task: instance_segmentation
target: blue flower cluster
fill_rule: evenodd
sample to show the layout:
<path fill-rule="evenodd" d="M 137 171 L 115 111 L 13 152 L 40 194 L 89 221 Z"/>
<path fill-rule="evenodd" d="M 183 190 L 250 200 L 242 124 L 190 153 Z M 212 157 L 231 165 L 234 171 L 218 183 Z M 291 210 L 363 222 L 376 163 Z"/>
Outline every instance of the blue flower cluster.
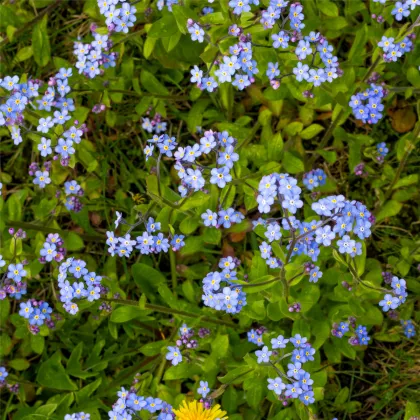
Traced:
<path fill-rule="evenodd" d="M 193 349 L 197 348 L 198 344 L 197 340 L 191 338 L 195 335 L 194 329 L 190 328 L 184 323 L 179 330 L 179 337 L 176 342 L 176 346 L 168 346 L 168 352 L 166 355 L 166 359 L 170 361 L 175 366 L 183 360 L 181 351 L 185 349 Z"/>
<path fill-rule="evenodd" d="M 64 420 L 90 420 L 90 414 L 83 412 L 78 412 L 80 413 L 67 414 L 65 415 Z"/>
<path fill-rule="evenodd" d="M 205 132 L 203 137 L 200 140 L 200 144 L 194 144 L 193 146 L 179 147 L 175 153 L 176 163 L 175 168 L 181 181 L 179 191 L 182 197 L 193 191 L 201 190 L 204 186 L 206 181 L 203 175 L 204 171 L 210 171 L 210 183 L 216 185 L 220 188 L 224 188 L 226 184 L 232 181 L 231 171 L 235 162 L 239 160 L 239 155 L 235 151 L 237 140 L 231 136 L 225 131 L 220 133 L 210 130 Z M 205 167 L 196 160 L 202 156 L 204 157 L 213 152 L 217 155 L 216 168 Z"/>
<path fill-rule="evenodd" d="M 262 178 L 259 185 L 259 194 L 257 198 L 260 213 L 269 213 L 276 200 L 282 208 L 284 217 L 279 219 L 260 220 L 254 224 L 254 230 L 258 225 L 263 225 L 265 230 L 264 234 L 268 242 L 281 241 L 284 231 L 290 231 L 292 236 L 288 241 L 287 250 L 293 245 L 291 256 L 304 254 L 311 258 L 312 262 L 316 262 L 320 251 L 320 245 L 331 246 L 333 241 L 337 238 L 336 244 L 340 253 L 348 254 L 352 257 L 362 254 L 362 244 L 350 238 L 349 234 L 352 233 L 362 240 L 370 236 L 371 220 L 371 214 L 362 203 L 355 201 L 348 201 L 342 195 L 325 197 L 316 202 L 312 203 L 312 209 L 316 214 L 324 219 L 307 222 L 301 222 L 293 215 L 304 205 L 300 197 L 301 191 L 296 179 L 287 174 L 272 174 Z M 284 263 L 272 255 L 272 247 L 267 242 L 263 242 L 260 247 L 261 255 L 271 268 L 278 268 Z M 315 282 L 323 275 L 318 267 L 314 266 L 309 269 L 310 280 Z"/>
<path fill-rule="evenodd" d="M 406 285 L 406 281 L 395 276 L 393 276 L 391 282 L 392 294 L 385 294 L 383 300 L 379 302 L 379 306 L 381 306 L 384 312 L 388 312 L 390 309 L 393 310 L 397 308 L 406 301 L 407 296 Z"/>
<path fill-rule="evenodd" d="M 158 134 L 165 132 L 167 128 L 167 123 L 161 121 L 161 115 L 157 113 L 156 113 L 152 119 L 152 120 L 146 117 L 147 118 L 142 118 L 142 128 L 149 133 L 153 133 Z"/>
<path fill-rule="evenodd" d="M 125 390 L 125 388 L 122 388 L 117 394 L 119 398 L 114 404 L 111 411 L 108 411 L 109 419 L 114 420 L 130 420 L 138 417 L 140 411 L 145 410 L 152 414 L 159 412 L 156 420 L 173 420 L 175 416 L 172 411 L 172 406 L 158 398 L 148 397 L 147 398 L 138 395 L 134 392 Z"/>
<path fill-rule="evenodd" d="M 62 247 L 64 243 L 59 234 L 55 233 L 56 234 L 50 233 L 47 237 L 46 241 L 44 242 L 43 247 L 40 251 L 40 256 L 39 261 L 42 263 L 51 262 L 54 260 L 58 262 L 62 261 L 64 259 L 66 252 L 65 248 Z"/>
<path fill-rule="evenodd" d="M 349 338 L 348 342 L 352 345 L 368 345 L 371 338 L 368 334 L 366 326 L 360 325 L 356 326 L 355 319 L 354 317 L 350 317 L 348 322 L 341 322 L 338 324 L 335 323 L 331 332 L 333 336 L 339 338 L 343 338 L 346 333 L 350 331 L 350 327 L 353 331 L 353 335 Z"/>
<path fill-rule="evenodd" d="M 403 330 L 404 334 L 407 338 L 411 338 L 415 336 L 416 334 L 415 326 L 414 325 L 412 320 L 401 320 L 400 322 L 403 327 Z"/>
<path fill-rule="evenodd" d="M 409 52 L 414 48 L 413 43 L 408 36 L 404 38 L 400 43 L 394 43 L 394 38 L 390 37 L 390 38 L 383 36 L 381 40 L 377 45 L 382 48 L 383 52 L 383 57 L 384 61 L 389 62 L 396 62 L 404 53 Z"/>
<path fill-rule="evenodd" d="M 7 268 L 7 274 L 3 275 L 3 279 L 6 275 L 6 279 L 1 286 L 0 291 L 0 300 L 6 299 L 7 294 L 11 298 L 19 299 L 27 293 L 27 286 L 23 279 L 27 276 L 27 272 L 24 268 L 24 264 L 21 263 L 9 264 Z M 0 254 L 0 268 L 6 265 L 6 262 Z"/>
<path fill-rule="evenodd" d="M 265 332 L 265 328 L 260 328 L 256 330 L 252 329 L 247 333 L 247 337 L 248 341 L 259 346 L 263 346 L 263 333 Z"/>
<path fill-rule="evenodd" d="M 355 118 L 364 122 L 364 123 L 375 124 L 381 119 L 383 115 L 382 113 L 384 106 L 381 102 L 381 100 L 387 93 L 382 86 L 371 84 L 370 87 L 363 92 L 353 95 L 348 105 L 352 108 Z"/>
<path fill-rule="evenodd" d="M 118 54 L 115 52 L 109 52 L 112 47 L 112 42 L 107 35 L 102 35 L 92 31 L 95 40 L 87 44 L 78 41 L 74 43 L 74 55 L 78 58 L 75 67 L 79 70 L 79 74 L 83 74 L 92 79 L 98 75 L 103 74 L 104 70 L 99 67 L 103 66 L 104 69 L 116 66 L 116 61 Z"/>
<path fill-rule="evenodd" d="M 331 82 L 343 73 L 338 67 L 338 58 L 332 54 L 333 48 L 319 33 L 312 32 L 307 36 L 303 37 L 300 32 L 304 27 L 303 5 L 296 3 L 291 4 L 288 13 L 284 13 L 289 1 L 271 0 L 267 10 L 262 10 L 260 21 L 264 29 L 272 29 L 277 23 L 281 30 L 271 36 L 274 48 L 289 48 L 289 42 L 297 42 L 295 53 L 299 61 L 298 65 L 290 72 L 280 77 L 279 62 L 269 63 L 266 74 L 273 88 L 278 89 L 282 78 L 294 74 L 299 83 L 304 80 L 317 86 L 326 81 Z M 245 34 L 244 29 L 235 24 L 229 27 L 228 35 L 238 38 L 238 42 L 229 48 L 229 55 L 224 55 L 221 60 L 214 60 L 205 76 L 196 64 L 191 71 L 191 82 L 196 84 L 200 89 L 212 92 L 222 83 L 230 83 L 241 91 L 247 87 L 255 81 L 255 76 L 258 72 L 257 63 L 253 57 L 252 45 L 252 37 L 250 33 Z M 189 18 L 187 28 L 192 40 L 202 43 L 205 39 L 209 40 L 203 26 Z M 250 3 L 259 4 L 258 0 L 231 0 L 229 4 L 236 15 L 251 10 Z M 290 25 L 290 31 L 284 28 L 287 21 Z M 302 63 L 307 57 L 311 57 L 307 64 Z M 320 59 L 315 62 L 317 53 Z M 324 68 L 319 67 L 322 61 Z"/>
<path fill-rule="evenodd" d="M 209 272 L 203 280 L 203 293 L 202 298 L 204 305 L 220 311 L 225 311 L 228 313 L 239 313 L 242 308 L 246 305 L 246 294 L 242 291 L 242 287 L 234 284 L 233 281 L 237 279 L 237 273 L 235 270 L 240 264 L 240 259 L 229 257 L 220 259 L 219 266 L 222 270 L 221 272 Z"/>
<path fill-rule="evenodd" d="M 281 335 L 271 340 L 271 346 L 273 351 L 268 349 L 268 346 L 264 346 L 261 350 L 257 350 L 255 353 L 258 363 L 271 363 L 275 364 L 291 354 L 290 362 L 287 366 L 287 373 L 277 377 L 268 379 L 268 389 L 273 391 L 280 400 L 298 399 L 306 405 L 311 404 L 315 402 L 314 393 L 312 388 L 313 382 L 309 373 L 302 369 L 302 365 L 307 362 L 314 360 L 315 349 L 307 342 L 307 338 L 303 337 L 298 333 L 293 337 L 286 339 Z M 270 361 L 271 356 L 278 355 L 278 349 L 285 349 L 289 342 L 294 346 L 293 350 L 286 355 L 274 361 Z"/>
<path fill-rule="evenodd" d="M 130 27 L 133 27 L 136 20 L 136 8 L 129 3 L 122 0 L 97 0 L 100 11 L 101 14 L 106 17 L 105 21 L 107 25 L 110 32 L 119 32 L 128 33 Z M 117 8 L 119 3 L 121 3 L 121 7 Z"/>
<path fill-rule="evenodd" d="M 84 191 L 80 185 L 74 180 L 64 182 L 65 194 L 66 196 L 64 206 L 70 211 L 79 212 L 83 206 L 79 198 L 84 195 Z"/>
<path fill-rule="evenodd" d="M 227 229 L 231 227 L 232 224 L 240 223 L 244 219 L 244 215 L 237 211 L 232 208 L 225 209 L 227 210 L 221 209 L 217 213 L 212 211 L 213 210 L 208 209 L 200 216 L 203 220 L 205 226 L 210 227 L 214 227 L 218 228 L 222 227 Z"/>
<path fill-rule="evenodd" d="M 79 306 L 73 301 L 76 300 L 85 298 L 90 302 L 100 299 L 100 294 L 104 292 L 104 288 L 101 284 L 102 277 L 93 272 L 89 272 L 86 266 L 86 262 L 80 259 L 69 258 L 59 266 L 58 284 L 60 291 L 60 300 L 63 304 L 64 309 L 69 313 L 75 315 L 79 310 Z M 68 279 L 68 275 L 72 277 L 76 280 L 71 285 Z"/>
<path fill-rule="evenodd" d="M 325 173 L 322 169 L 314 169 L 316 170 L 312 170 L 309 172 L 304 174 L 302 182 L 307 188 L 307 189 L 311 191 L 317 187 L 325 185 L 327 177 Z"/>
<path fill-rule="evenodd" d="M 184 240 L 184 235 L 174 235 L 172 239 L 165 237 L 163 233 L 159 232 L 161 228 L 161 223 L 156 221 L 151 217 L 149 217 L 148 221 L 144 220 L 144 225 L 146 230 L 142 235 L 137 237 L 136 240 L 132 240 L 130 233 L 126 233 L 124 237 L 115 237 L 115 233 L 111 231 L 106 232 L 107 236 L 106 244 L 109 245 L 108 251 L 112 256 L 116 255 L 129 258 L 134 248 L 139 250 L 141 254 L 146 255 L 153 253 L 157 254 L 161 252 L 167 253 L 170 247 L 171 247 L 173 251 L 179 251 L 185 244 Z M 121 213 L 117 212 L 117 219 L 115 222 L 116 229 L 120 223 L 127 224 L 127 223 L 122 217 Z M 131 227 L 139 225 L 139 222 Z"/>
<path fill-rule="evenodd" d="M 20 303 L 20 308 L 19 315 L 24 318 L 29 320 L 30 328 L 32 333 L 35 334 L 39 332 L 39 327 L 45 323 L 50 327 L 55 326 L 47 321 L 51 321 L 51 317 L 52 309 L 47 302 L 30 299 L 25 303 Z"/>

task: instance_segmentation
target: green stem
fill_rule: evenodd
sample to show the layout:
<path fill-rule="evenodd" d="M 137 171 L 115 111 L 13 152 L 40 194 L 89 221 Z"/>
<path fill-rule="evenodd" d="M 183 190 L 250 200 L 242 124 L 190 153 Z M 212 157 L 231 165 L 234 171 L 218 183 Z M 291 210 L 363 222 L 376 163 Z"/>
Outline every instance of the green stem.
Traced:
<path fill-rule="evenodd" d="M 200 315 L 195 313 L 175 309 L 153 304 L 147 303 L 145 305 L 145 309 L 162 313 L 173 315 L 178 315 L 187 317 L 192 318 L 200 318 L 204 322 L 211 323 L 219 325 L 223 325 L 234 328 L 238 328 L 238 325 L 232 322 L 205 316 L 200 317 Z M 139 307 L 138 302 L 136 301 L 121 299 L 108 299 L 102 298 L 101 300 L 113 303 L 118 303 L 124 305 Z"/>

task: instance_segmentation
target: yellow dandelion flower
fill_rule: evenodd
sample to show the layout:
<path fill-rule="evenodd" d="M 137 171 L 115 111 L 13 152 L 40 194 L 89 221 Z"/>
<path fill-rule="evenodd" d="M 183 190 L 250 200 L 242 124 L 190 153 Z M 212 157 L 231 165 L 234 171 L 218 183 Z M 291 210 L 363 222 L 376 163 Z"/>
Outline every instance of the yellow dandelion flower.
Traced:
<path fill-rule="evenodd" d="M 225 416 L 226 412 L 221 410 L 220 405 L 216 405 L 209 409 L 204 409 L 202 402 L 192 401 L 188 403 L 184 400 L 182 406 L 180 406 L 178 410 L 173 409 L 177 420 L 225 420 L 229 418 Z"/>

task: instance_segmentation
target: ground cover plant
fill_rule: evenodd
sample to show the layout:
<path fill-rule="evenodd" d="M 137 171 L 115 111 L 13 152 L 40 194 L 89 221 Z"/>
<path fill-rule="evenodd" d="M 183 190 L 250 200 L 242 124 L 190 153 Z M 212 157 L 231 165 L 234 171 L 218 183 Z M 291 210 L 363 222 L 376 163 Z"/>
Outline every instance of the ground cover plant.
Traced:
<path fill-rule="evenodd" d="M 414 419 L 420 417 L 419 369 L 420 217 L 419 196 L 420 88 L 419 1 L 239 0 L 159 0 L 119 1 L 5 0 L 0 6 L 0 213 L 0 414 L 2 419 L 113 419 L 206 420 L 227 419 Z"/>

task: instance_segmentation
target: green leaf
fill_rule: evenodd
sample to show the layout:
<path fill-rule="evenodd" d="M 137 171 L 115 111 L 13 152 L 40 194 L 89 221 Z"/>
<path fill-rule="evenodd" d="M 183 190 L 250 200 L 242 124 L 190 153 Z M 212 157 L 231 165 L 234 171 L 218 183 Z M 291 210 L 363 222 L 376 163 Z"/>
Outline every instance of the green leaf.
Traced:
<path fill-rule="evenodd" d="M 110 320 L 115 323 L 123 323 L 135 318 L 140 317 L 145 315 L 145 311 L 140 308 L 141 307 L 129 306 L 120 306 L 112 311 Z"/>
<path fill-rule="evenodd" d="M 222 377 L 218 377 L 218 380 L 223 384 L 235 384 L 243 382 L 247 375 L 247 374 L 252 373 L 254 369 L 253 369 L 246 365 L 247 366 L 240 366 L 234 369 L 229 371 L 226 375 Z"/>
<path fill-rule="evenodd" d="M 61 363 L 61 356 L 58 351 L 47 360 L 41 364 L 38 371 L 36 381 L 42 386 L 49 388 L 66 391 L 74 391 L 78 389 L 76 385 L 70 379 L 64 368 Z"/>
<path fill-rule="evenodd" d="M 281 158 L 282 153 L 284 144 L 281 132 L 279 132 L 274 135 L 272 140 L 267 144 L 268 156 L 268 160 L 271 161 L 279 161 Z"/>
<path fill-rule="evenodd" d="M 378 213 L 376 217 L 376 221 L 378 222 L 389 217 L 391 217 L 397 215 L 400 211 L 402 207 L 402 203 L 398 202 L 394 200 L 390 200 L 385 203 L 381 208 Z"/>
<path fill-rule="evenodd" d="M 312 124 L 303 130 L 300 134 L 301 138 L 307 140 L 305 139 L 310 139 L 314 137 L 322 131 L 324 130 L 324 127 L 318 124 Z"/>
<path fill-rule="evenodd" d="M 318 0 L 317 2 L 317 6 L 321 12 L 327 16 L 331 17 L 335 17 L 339 15 L 338 9 L 337 5 L 332 2 L 325 0 Z"/>
<path fill-rule="evenodd" d="M 304 164 L 300 157 L 297 156 L 291 152 L 288 151 L 284 153 L 283 162 L 282 162 L 285 169 L 288 173 L 292 174 L 296 174 L 304 171 Z"/>
<path fill-rule="evenodd" d="M 168 343 L 167 339 L 162 341 L 152 342 L 140 347 L 139 351 L 146 356 L 154 356 L 160 353 L 163 348 L 167 347 Z"/>
<path fill-rule="evenodd" d="M 184 362 L 175 366 L 171 366 L 165 371 L 164 380 L 174 380 L 191 378 L 195 375 L 199 375 L 202 371 L 201 367 L 196 364 L 191 364 Z"/>
<path fill-rule="evenodd" d="M 212 354 L 216 359 L 220 359 L 226 356 L 228 352 L 229 348 L 229 336 L 225 334 L 226 335 L 219 335 L 211 342 Z"/>
<path fill-rule="evenodd" d="M 65 248 L 71 251 L 76 251 L 80 250 L 84 248 L 84 243 L 80 236 L 73 232 L 69 232 L 67 236 L 64 237 L 64 244 Z"/>
<path fill-rule="evenodd" d="M 166 278 L 162 274 L 162 273 L 150 266 L 142 263 L 137 263 L 132 266 L 131 270 L 134 279 L 137 285 L 141 287 L 145 284 L 149 284 L 156 288 L 161 284 L 166 283 Z"/>
<path fill-rule="evenodd" d="M 165 86 L 151 73 L 146 70 L 142 70 L 140 77 L 140 80 L 142 87 L 150 93 L 155 94 L 163 95 L 167 95 L 170 93 L 169 92 Z"/>
<path fill-rule="evenodd" d="M 45 67 L 49 62 L 51 58 L 51 52 L 50 45 L 47 28 L 47 15 L 45 15 L 39 22 L 35 24 L 32 34 L 32 44 L 34 59 L 37 64 L 41 67 Z"/>
<path fill-rule="evenodd" d="M 20 371 L 25 370 L 29 368 L 30 364 L 26 359 L 23 359 L 19 358 L 21 359 L 16 359 L 12 360 L 9 362 L 9 366 L 16 370 Z"/>
<path fill-rule="evenodd" d="M 420 73 L 418 69 L 418 68 L 411 66 L 407 71 L 407 72 L 406 76 L 408 80 L 414 87 L 419 88 L 420 88 Z"/>
<path fill-rule="evenodd" d="M 407 401 L 405 408 L 404 420 L 409 420 L 413 418 L 413 417 L 417 417 L 420 416 L 420 410 L 419 406 L 415 403 L 413 402 Z"/>
<path fill-rule="evenodd" d="M 175 18 L 172 14 L 168 14 L 160 19 L 158 21 L 154 22 L 148 33 L 148 37 L 153 38 L 163 38 L 170 37 L 175 34 L 179 32 L 177 27 Z"/>
<path fill-rule="evenodd" d="M 19 50 L 15 57 L 15 59 L 17 62 L 21 62 L 26 60 L 32 57 L 33 53 L 33 49 L 32 46 L 27 46 L 29 47 L 24 47 Z"/>

